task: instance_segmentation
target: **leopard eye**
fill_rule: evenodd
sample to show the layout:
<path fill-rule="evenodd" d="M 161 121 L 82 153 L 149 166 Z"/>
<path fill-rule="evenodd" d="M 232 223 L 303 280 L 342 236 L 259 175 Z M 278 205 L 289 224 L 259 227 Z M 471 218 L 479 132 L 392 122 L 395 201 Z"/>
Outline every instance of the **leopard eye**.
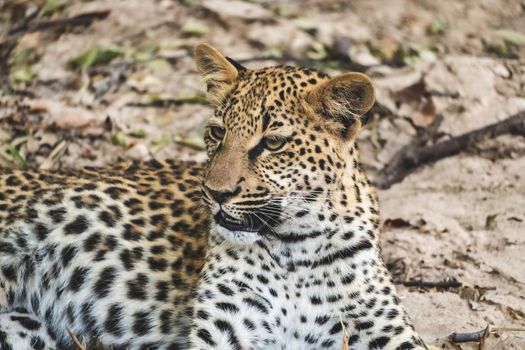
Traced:
<path fill-rule="evenodd" d="M 265 138 L 264 141 L 264 147 L 269 150 L 269 151 L 274 152 L 278 151 L 284 147 L 287 141 L 285 138 L 275 138 L 271 137 L 273 138 Z"/>
<path fill-rule="evenodd" d="M 224 128 L 220 126 L 213 125 L 209 127 L 209 133 L 210 137 L 216 141 L 220 141 L 224 138 L 225 132 L 225 128 Z"/>

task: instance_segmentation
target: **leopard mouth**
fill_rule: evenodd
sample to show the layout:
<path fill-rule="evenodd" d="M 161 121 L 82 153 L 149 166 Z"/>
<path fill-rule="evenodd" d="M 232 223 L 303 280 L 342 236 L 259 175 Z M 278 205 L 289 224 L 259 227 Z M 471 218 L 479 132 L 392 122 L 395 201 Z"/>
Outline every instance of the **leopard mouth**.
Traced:
<path fill-rule="evenodd" d="M 255 232 L 259 232 L 260 227 L 253 227 L 253 223 L 249 224 L 245 221 L 236 219 L 230 216 L 221 209 L 216 215 L 215 213 L 214 219 L 216 224 L 231 231 Z"/>
<path fill-rule="evenodd" d="M 278 212 L 274 215 L 270 216 L 259 211 L 252 213 L 246 214 L 243 220 L 236 219 L 227 214 L 224 210 L 220 209 L 214 216 L 215 223 L 220 226 L 231 231 L 238 231 L 258 233 L 262 235 L 272 234 L 274 227 L 270 224 L 275 224 L 276 226 L 281 222 Z"/>

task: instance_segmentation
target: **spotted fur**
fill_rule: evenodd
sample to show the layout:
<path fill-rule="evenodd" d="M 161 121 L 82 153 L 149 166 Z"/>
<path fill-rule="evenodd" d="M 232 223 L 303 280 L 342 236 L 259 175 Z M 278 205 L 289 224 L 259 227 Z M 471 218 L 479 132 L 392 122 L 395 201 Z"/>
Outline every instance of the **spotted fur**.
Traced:
<path fill-rule="evenodd" d="M 107 169 L 50 172 L 2 170 L 0 176 L 0 322 L 0 349 L 31 349 L 33 336 L 43 340 L 44 349 L 63 349 L 73 344 L 69 332 L 87 344 L 95 338 L 114 349 L 226 349 L 230 350 L 289 349 L 340 349 L 346 340 L 352 349 L 425 349 L 399 301 L 378 249 L 379 216 L 376 196 L 360 167 L 355 137 L 365 120 L 362 116 L 373 104 L 374 92 L 370 79 L 359 73 L 348 73 L 332 78 L 311 69 L 284 67 L 247 70 L 208 45 L 200 45 L 196 51 L 196 61 L 216 110 L 204 134 L 209 158 L 207 165 L 169 161 L 127 164 Z M 13 315 L 26 317 L 41 326 L 29 331 Z"/>
<path fill-rule="evenodd" d="M 24 312 L 10 312 L 8 313 L 0 313 L 0 349 L 5 350 L 31 349 L 32 350 L 50 350 L 54 349 L 49 345 L 55 344 L 47 332 L 41 321 L 36 318 L 32 315 Z"/>
<path fill-rule="evenodd" d="M 71 344 L 70 331 L 86 344 L 97 338 L 103 343 L 116 349 L 186 349 L 190 323 L 192 291 L 197 282 L 205 250 L 208 226 L 208 220 L 198 200 L 202 169 L 199 164 L 152 161 L 148 163 L 135 163 L 104 170 L 94 169 L 56 173 L 46 172 L 3 171 L 0 175 L 0 313 L 23 308 L 42 324 L 52 343 L 46 343 L 52 349 L 68 348 Z M 0 333 L 9 334 L 5 343 L 16 336 L 13 332 L 14 326 L 0 323 Z M 27 348 L 11 344 L 13 349 L 22 350 Z M 10 349 L 0 343 L 0 349 Z"/>

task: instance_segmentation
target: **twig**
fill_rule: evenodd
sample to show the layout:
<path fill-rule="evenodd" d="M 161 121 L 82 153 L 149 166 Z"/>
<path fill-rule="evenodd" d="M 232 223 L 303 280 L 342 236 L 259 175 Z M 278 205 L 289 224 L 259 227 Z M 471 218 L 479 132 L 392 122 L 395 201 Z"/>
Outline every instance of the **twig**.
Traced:
<path fill-rule="evenodd" d="M 485 343 L 486 338 L 490 335 L 489 325 L 487 325 L 482 336 L 478 345 L 478 350 L 483 350 Z"/>
<path fill-rule="evenodd" d="M 454 332 L 449 336 L 449 340 L 455 343 L 475 342 L 479 342 L 485 332 L 485 330 L 481 330 L 481 331 L 466 333 L 458 333 Z"/>
<path fill-rule="evenodd" d="M 3 74 L 3 71 L 8 64 L 8 59 L 10 54 L 17 44 L 20 34 L 10 35 L 8 34 L 3 37 L 0 37 L 0 74 Z M 37 15 L 36 13 L 28 17 L 23 20 L 23 24 L 19 26 L 25 26 L 33 20 Z"/>
<path fill-rule="evenodd" d="M 521 135 L 525 137 L 525 111 L 522 111 L 502 121 L 487 126 L 438 143 L 430 146 L 424 146 L 437 129 L 434 124 L 433 129 L 420 136 L 397 152 L 384 168 L 380 172 L 374 182 L 376 186 L 382 189 L 388 189 L 391 185 L 401 181 L 418 167 L 459 153 L 484 139 L 491 138 L 506 134 Z"/>
<path fill-rule="evenodd" d="M 349 343 L 348 345 L 349 339 L 349 335 L 347 330 L 346 325 L 343 321 L 342 314 L 339 315 L 340 321 L 340 323 L 342 327 L 342 331 L 343 339 L 342 343 L 341 350 L 349 350 Z"/>
<path fill-rule="evenodd" d="M 491 328 L 488 324 L 485 329 L 478 331 L 474 332 L 460 333 L 455 332 L 449 335 L 448 339 L 452 342 L 457 343 L 478 342 L 478 350 L 484 350 L 485 341 L 490 334 L 496 334 L 504 332 L 525 332 L 525 328 L 508 328 L 504 327 L 498 328 Z"/>
<path fill-rule="evenodd" d="M 67 327 L 67 331 L 69 335 L 72 339 L 75 344 L 78 348 L 80 350 L 85 350 L 87 349 L 85 345 L 82 344 L 74 333 L 68 328 Z"/>
<path fill-rule="evenodd" d="M 193 96 L 177 98 L 170 98 L 162 99 L 146 102 L 130 102 L 126 104 L 126 106 L 135 107 L 140 107 L 145 108 L 149 107 L 162 108 L 166 108 L 174 106 L 179 106 L 185 104 L 198 104 L 205 105 L 208 103 L 205 97 L 199 95 Z"/>
<path fill-rule="evenodd" d="M 492 331 L 496 333 L 511 332 L 525 332 L 525 328 L 506 327 L 505 327 L 500 327 L 496 328 L 492 328 Z"/>
<path fill-rule="evenodd" d="M 449 289 L 450 288 L 458 288 L 462 286 L 462 283 L 454 279 L 450 279 L 452 280 L 447 280 L 443 281 L 435 282 L 419 280 L 394 280 L 394 284 L 400 284 L 408 287 L 431 288 Z"/>
<path fill-rule="evenodd" d="M 450 335 L 449 336 L 449 340 L 455 343 L 476 342 L 481 342 L 481 340 L 487 337 L 490 332 L 488 324 L 485 329 L 475 332 L 461 333 L 457 333 L 455 332 Z"/>
<path fill-rule="evenodd" d="M 111 10 L 103 10 L 88 12 L 75 16 L 68 18 L 61 18 L 50 20 L 42 20 L 23 24 L 10 30 L 7 34 L 12 35 L 17 34 L 23 32 L 23 33 L 51 29 L 55 29 L 62 28 L 68 26 L 86 26 L 90 25 L 93 21 L 97 20 L 101 20 L 107 18 L 111 12 Z"/>
<path fill-rule="evenodd" d="M 48 170 L 52 167 L 54 159 L 64 151 L 67 147 L 67 142 L 63 139 L 52 151 L 44 161 L 44 162 L 40 164 L 39 169 L 42 170 Z"/>
<path fill-rule="evenodd" d="M 293 62 L 298 65 L 305 66 L 314 66 L 318 65 L 321 61 L 312 59 L 292 56 L 288 55 L 278 56 L 271 55 L 269 56 L 265 56 L 253 57 L 242 59 L 235 60 L 242 64 L 251 62 L 270 61 L 276 61 L 280 63 Z M 364 72 L 373 67 L 359 64 L 348 60 L 343 60 L 339 57 L 335 57 L 334 62 L 338 68 L 350 70 L 360 72 Z"/>

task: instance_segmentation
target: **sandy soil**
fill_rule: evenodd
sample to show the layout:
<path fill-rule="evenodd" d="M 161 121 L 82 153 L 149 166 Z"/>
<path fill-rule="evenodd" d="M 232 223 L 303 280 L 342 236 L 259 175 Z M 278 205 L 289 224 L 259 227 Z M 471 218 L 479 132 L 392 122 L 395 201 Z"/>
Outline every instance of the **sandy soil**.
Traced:
<path fill-rule="evenodd" d="M 91 11 L 112 10 L 108 17 L 89 26 L 34 31 L 23 34 L 9 60 L 10 80 L 15 91 L 0 87 L 0 165 L 51 168 L 110 165 L 125 159 L 175 158 L 204 160 L 201 130 L 212 109 L 202 103 L 203 84 L 199 80 L 190 55 L 193 45 L 206 40 L 252 68 L 271 64 L 286 63 L 316 66 L 333 74 L 350 68 L 363 70 L 373 77 L 378 91 L 378 105 L 366 130 L 359 137 L 363 161 L 372 178 L 404 144 L 441 113 L 445 118 L 438 131 L 442 140 L 504 119 L 525 108 L 525 53 L 525 6 L 523 1 L 475 0 L 455 1 L 405 0 L 379 1 L 277 1 L 261 0 L 249 2 L 219 0 L 151 1 L 130 0 L 60 1 L 41 1 L 0 1 L 0 43 L 8 37 L 7 32 L 33 13 L 39 13 L 37 20 L 69 17 Z M 470 332 L 492 327 L 483 349 L 525 349 L 525 137 L 504 136 L 483 142 L 474 148 L 420 169 L 380 195 L 385 226 L 382 239 L 385 257 L 397 281 L 420 280 L 433 282 L 457 280 L 463 285 L 459 288 L 424 288 L 397 286 L 419 332 L 428 343 L 444 349 L 478 349 L 478 343 L 454 345 L 446 337 L 453 332 Z M 114 51 L 114 59 L 76 69 L 69 62 L 87 51 L 99 56 Z"/>

